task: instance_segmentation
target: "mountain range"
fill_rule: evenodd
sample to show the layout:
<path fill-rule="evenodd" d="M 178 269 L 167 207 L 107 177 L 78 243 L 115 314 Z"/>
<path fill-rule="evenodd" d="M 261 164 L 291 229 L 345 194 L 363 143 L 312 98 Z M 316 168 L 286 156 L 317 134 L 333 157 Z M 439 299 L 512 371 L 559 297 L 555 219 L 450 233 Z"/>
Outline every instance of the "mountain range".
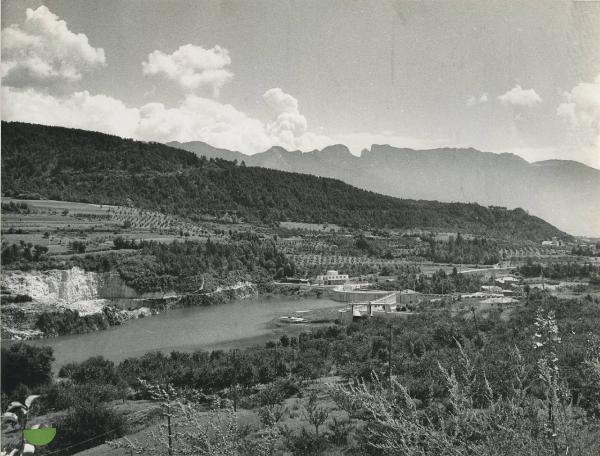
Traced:
<path fill-rule="evenodd" d="M 575 161 L 549 160 L 530 163 L 517 155 L 506 153 L 498 154 L 469 149 L 446 148 L 429 150 L 417 150 L 380 145 L 374 145 L 359 156 L 352 155 L 345 145 L 335 145 L 310 152 L 288 151 L 280 147 L 273 147 L 267 151 L 250 156 L 238 152 L 216 148 L 202 142 L 172 142 L 167 145 L 192 152 L 199 156 L 244 161 L 246 165 L 303 173 L 339 179 L 356 187 L 396 197 L 451 202 L 470 202 L 514 208 L 520 207 L 570 233 L 582 235 L 600 235 L 600 171 Z"/>
<path fill-rule="evenodd" d="M 3 195 L 25 198 L 41 198 L 106 204 L 129 205 L 197 219 L 206 214 L 213 216 L 233 215 L 248 222 L 271 225 L 281 221 L 328 223 L 359 228 L 425 229 L 479 234 L 489 237 L 538 241 L 556 236 L 566 239 L 570 237 L 542 219 L 529 215 L 521 209 L 490 208 L 471 203 L 446 203 L 395 198 L 356 188 L 337 179 L 243 165 L 239 162 L 200 157 L 190 152 L 157 143 L 147 143 L 89 131 L 14 122 L 2 122 L 2 141 L 1 172 Z"/>

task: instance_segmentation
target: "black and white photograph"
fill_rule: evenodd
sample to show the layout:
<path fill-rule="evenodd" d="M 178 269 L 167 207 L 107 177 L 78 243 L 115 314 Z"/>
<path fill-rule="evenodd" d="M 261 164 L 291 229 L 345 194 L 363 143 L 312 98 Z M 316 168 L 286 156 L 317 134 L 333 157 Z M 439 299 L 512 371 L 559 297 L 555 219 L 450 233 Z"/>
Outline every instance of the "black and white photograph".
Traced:
<path fill-rule="evenodd" d="M 1 0 L 0 72 L 1 168 L 0 374 L 0 456 L 600 456 L 600 0 Z"/>

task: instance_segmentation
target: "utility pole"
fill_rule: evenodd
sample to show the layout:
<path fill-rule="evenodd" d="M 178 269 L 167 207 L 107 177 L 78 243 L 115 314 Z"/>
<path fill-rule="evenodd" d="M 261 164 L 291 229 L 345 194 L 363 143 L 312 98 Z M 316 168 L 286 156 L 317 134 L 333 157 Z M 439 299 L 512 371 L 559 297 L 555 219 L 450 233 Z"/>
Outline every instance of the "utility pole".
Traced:
<path fill-rule="evenodd" d="M 237 390 L 238 366 L 236 356 L 236 349 L 233 349 L 233 404 L 234 412 L 237 412 L 237 401 L 238 397 Z"/>
<path fill-rule="evenodd" d="M 392 329 L 392 325 L 391 322 L 389 326 L 388 347 L 388 377 L 389 381 L 390 393 L 391 393 L 393 388 L 392 383 L 392 336 L 393 334 Z"/>
<path fill-rule="evenodd" d="M 171 413 L 170 400 L 167 400 L 166 408 L 167 410 L 167 416 L 168 438 L 168 452 L 169 456 L 173 455 L 172 434 L 171 417 Z"/>
<path fill-rule="evenodd" d="M 541 276 L 542 286 L 542 290 L 545 291 L 545 284 L 544 279 L 543 266 L 541 266 L 542 270 L 541 268 Z"/>

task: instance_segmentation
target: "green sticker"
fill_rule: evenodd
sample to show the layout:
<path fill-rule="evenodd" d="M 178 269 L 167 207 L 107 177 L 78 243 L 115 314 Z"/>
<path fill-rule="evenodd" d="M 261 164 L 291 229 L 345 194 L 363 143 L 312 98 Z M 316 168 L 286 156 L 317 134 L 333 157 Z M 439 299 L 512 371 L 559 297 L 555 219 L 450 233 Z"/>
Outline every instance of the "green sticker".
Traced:
<path fill-rule="evenodd" d="M 39 428 L 35 429 L 25 429 L 23 432 L 24 436 L 28 443 L 37 446 L 41 446 L 46 445 L 51 442 L 54 438 L 56 434 L 56 428 Z"/>

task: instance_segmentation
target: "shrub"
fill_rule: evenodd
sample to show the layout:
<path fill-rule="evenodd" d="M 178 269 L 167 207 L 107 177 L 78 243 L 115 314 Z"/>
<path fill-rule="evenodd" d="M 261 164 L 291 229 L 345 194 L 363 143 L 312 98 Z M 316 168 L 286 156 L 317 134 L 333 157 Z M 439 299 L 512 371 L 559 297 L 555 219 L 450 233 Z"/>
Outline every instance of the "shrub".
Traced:
<path fill-rule="evenodd" d="M 87 246 L 86 242 L 82 241 L 80 241 L 74 240 L 76 241 L 72 241 L 69 245 L 72 250 L 77 252 L 78 253 L 85 253 Z"/>
<path fill-rule="evenodd" d="M 43 392 L 41 405 L 44 411 L 57 411 L 92 403 L 92 404 L 106 402 L 124 398 L 127 390 L 125 385 L 98 384 L 99 383 L 81 384 L 74 384 L 69 381 L 64 381 L 53 385 Z"/>
<path fill-rule="evenodd" d="M 281 420 L 288 410 L 283 406 L 278 404 L 276 405 L 266 406 L 259 409 L 259 418 L 262 424 L 266 426 L 273 426 Z"/>
<path fill-rule="evenodd" d="M 353 427 L 350 421 L 348 420 L 333 418 L 333 422 L 328 425 L 328 428 L 330 432 L 328 436 L 330 442 L 335 445 L 340 446 L 346 445 L 348 442 L 348 438 L 349 434 Z"/>
<path fill-rule="evenodd" d="M 328 443 L 325 436 L 320 436 L 310 433 L 303 429 L 299 435 L 295 434 L 288 429 L 282 427 L 281 431 L 283 435 L 286 448 L 295 456 L 317 456 L 323 454 L 328 447 Z"/>
<path fill-rule="evenodd" d="M 97 356 L 88 359 L 80 363 L 70 363 L 62 367 L 59 372 L 59 377 L 68 378 L 79 384 L 90 383 L 117 384 L 120 379 L 117 373 L 113 362 L 105 359 L 101 356 Z"/>
<path fill-rule="evenodd" d="M 27 295 L 18 294 L 14 296 L 9 296 L 3 297 L 4 302 L 9 303 L 18 303 L 31 302 L 32 300 L 31 296 Z"/>
<path fill-rule="evenodd" d="M 2 390 L 8 393 L 12 392 L 20 383 L 28 387 L 34 387 L 46 384 L 50 382 L 52 378 L 52 363 L 54 360 L 52 347 L 39 347 L 20 342 L 12 345 L 7 348 L 2 347 L 1 354 L 1 368 Z"/>
<path fill-rule="evenodd" d="M 96 403 L 80 405 L 73 408 L 54 424 L 58 429 L 56 437 L 48 448 L 60 455 L 70 455 L 99 445 L 110 439 L 114 439 L 123 436 L 125 432 L 125 421 L 122 415 L 101 404 Z"/>
<path fill-rule="evenodd" d="M 270 384 L 258 394 L 258 401 L 260 406 L 273 406 L 294 395 L 300 393 L 300 386 L 292 379 L 287 378 L 285 379 L 280 379 Z"/>
<path fill-rule="evenodd" d="M 79 316 L 77 311 L 68 310 L 63 312 L 56 312 L 44 313 L 40 315 L 36 323 L 36 327 L 47 335 L 53 336 L 56 335 L 63 335 L 83 333 L 100 329 L 107 329 L 109 324 L 105 314 L 96 314 L 83 316 Z"/>

